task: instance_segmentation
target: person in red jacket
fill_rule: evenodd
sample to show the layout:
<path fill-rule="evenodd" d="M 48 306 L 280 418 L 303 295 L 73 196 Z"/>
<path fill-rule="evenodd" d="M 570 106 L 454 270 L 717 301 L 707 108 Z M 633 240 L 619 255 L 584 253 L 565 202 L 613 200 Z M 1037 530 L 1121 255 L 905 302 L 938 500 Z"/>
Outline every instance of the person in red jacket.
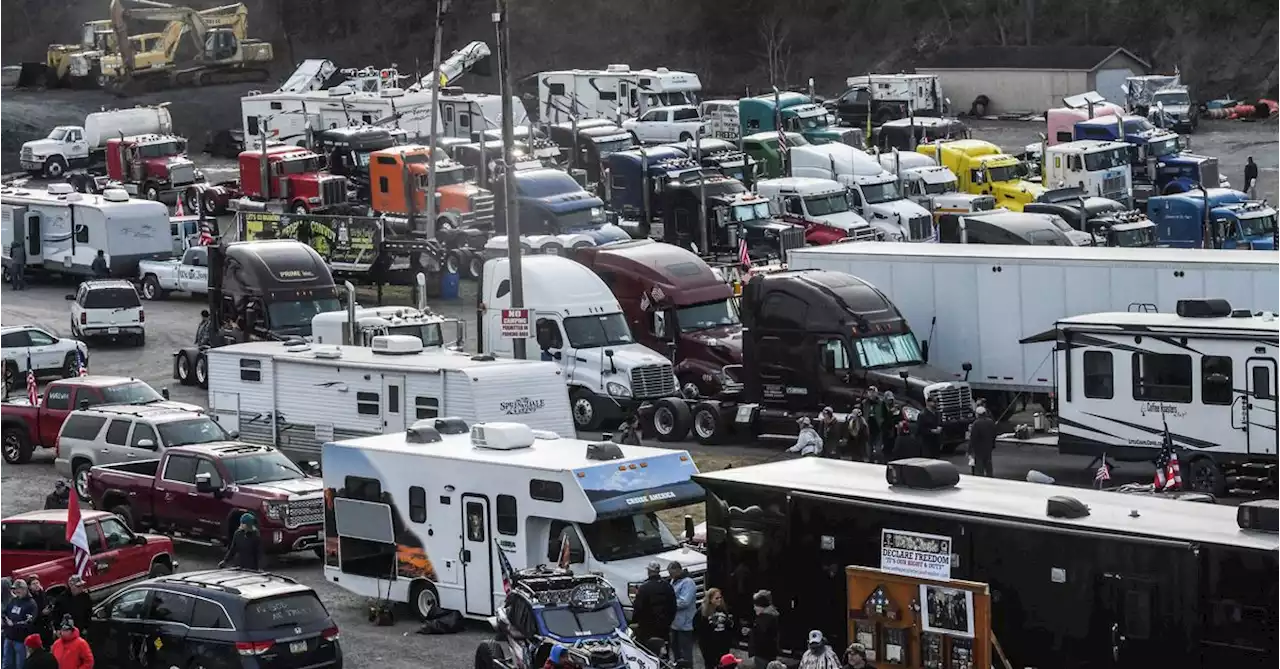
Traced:
<path fill-rule="evenodd" d="M 58 669 L 93 669 L 94 663 L 94 657 L 88 642 L 80 636 L 79 631 L 75 626 L 73 621 L 67 615 L 60 624 L 59 637 L 53 644 L 52 653 L 57 662 Z"/>

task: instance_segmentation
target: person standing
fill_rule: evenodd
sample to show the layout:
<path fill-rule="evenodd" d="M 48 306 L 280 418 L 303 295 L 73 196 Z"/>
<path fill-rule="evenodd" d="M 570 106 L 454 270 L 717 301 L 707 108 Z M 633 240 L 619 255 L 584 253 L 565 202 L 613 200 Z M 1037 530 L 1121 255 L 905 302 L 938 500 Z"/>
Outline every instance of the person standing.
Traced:
<path fill-rule="evenodd" d="M 853 461 L 864 462 L 869 461 L 871 439 L 870 434 L 870 427 L 861 408 L 854 408 L 846 423 L 845 431 L 847 447 L 850 457 Z"/>
<path fill-rule="evenodd" d="M 674 620 L 676 609 L 676 599 L 673 587 L 670 582 L 661 578 L 661 564 L 655 561 L 647 565 L 647 580 L 640 585 L 633 600 L 633 619 L 640 642 L 656 655 L 660 655 Z"/>
<path fill-rule="evenodd" d="M 27 583 L 21 579 L 14 579 L 11 588 L 11 598 L 3 611 L 3 644 L 0 648 L 0 663 L 4 669 L 24 669 L 26 654 L 25 640 L 35 632 L 33 625 L 38 612 L 35 602 L 30 597 Z"/>
<path fill-rule="evenodd" d="M 642 446 L 641 438 L 640 419 L 638 411 L 632 411 L 620 429 L 618 443 L 624 445 Z"/>
<path fill-rule="evenodd" d="M 803 416 L 798 419 L 799 431 L 796 443 L 787 449 L 787 453 L 797 453 L 802 456 L 822 456 L 824 445 L 821 437 L 812 424 L 811 419 L 807 416 Z"/>
<path fill-rule="evenodd" d="M 671 647 L 673 658 L 679 667 L 686 669 L 692 669 L 694 660 L 693 654 L 694 640 L 693 627 L 697 609 L 697 585 L 683 569 L 682 565 L 676 561 L 671 561 L 667 567 L 675 597 L 675 616 L 671 624 Z"/>
<path fill-rule="evenodd" d="M 858 643 L 852 643 L 845 652 L 845 663 L 843 669 L 874 669 L 874 666 L 867 662 L 865 645 Z"/>
<path fill-rule="evenodd" d="M 942 430 L 941 421 L 937 411 L 937 400 L 931 397 L 926 400 L 925 409 L 920 412 L 917 421 L 917 432 L 923 448 L 923 457 L 935 459 L 941 457 L 941 436 Z"/>
<path fill-rule="evenodd" d="M 52 654 L 56 660 L 59 669 L 93 669 L 94 663 L 94 657 L 91 649 L 87 641 L 81 637 L 79 631 L 70 618 L 64 618 L 59 629 L 59 637 L 52 646 Z"/>
<path fill-rule="evenodd" d="M 1254 189 L 1258 176 L 1258 168 L 1252 156 L 1249 156 L 1245 168 L 1243 191 L 1248 194 L 1250 198 L 1256 198 Z"/>
<path fill-rule="evenodd" d="M 841 661 L 834 651 L 826 642 L 823 633 L 819 630 L 811 630 L 808 635 L 807 649 L 802 656 L 799 665 L 799 669 L 841 669 Z"/>
<path fill-rule="evenodd" d="M 880 407 L 882 418 L 880 425 L 880 429 L 884 462 L 890 462 L 896 458 L 895 451 L 896 442 L 901 429 L 901 424 L 904 420 L 901 409 L 898 405 L 892 391 L 885 391 L 881 397 Z"/>
<path fill-rule="evenodd" d="M 21 290 L 25 289 L 25 265 L 27 260 L 25 246 L 20 240 L 14 240 L 10 248 L 10 271 L 11 287 L 15 290 Z"/>
<path fill-rule="evenodd" d="M 969 452 L 974 461 L 974 474 L 989 477 L 994 477 L 992 457 L 997 437 L 997 428 L 985 406 L 979 406 L 975 408 L 976 419 L 970 428 L 969 447 Z"/>
<path fill-rule="evenodd" d="M 211 316 L 209 311 L 206 309 L 201 311 L 201 320 L 197 328 L 194 343 L 197 346 L 210 346 L 212 342 L 212 329 Z"/>
<path fill-rule="evenodd" d="M 748 654 L 754 666 L 752 669 L 766 669 L 771 662 L 776 661 L 779 651 L 779 612 L 773 605 L 771 592 L 762 589 L 753 595 L 753 608 L 755 616 L 748 638 Z"/>
<path fill-rule="evenodd" d="M 722 592 L 719 588 L 711 588 L 706 591 L 702 605 L 694 624 L 694 633 L 705 668 L 710 669 L 720 664 L 726 654 L 730 653 L 736 631 L 734 617 L 727 611 Z"/>
<path fill-rule="evenodd" d="M 82 577 L 73 574 L 67 581 L 67 588 L 54 597 L 51 620 L 60 621 L 70 617 L 77 628 L 82 629 L 87 629 L 89 624 L 93 605 L 92 598 L 86 589 Z"/>
<path fill-rule="evenodd" d="M 37 576 L 32 576 L 28 581 L 28 589 L 31 600 L 35 603 L 36 615 L 33 624 L 33 633 L 39 635 L 44 645 L 49 645 L 53 643 L 53 623 L 49 617 L 50 611 L 50 602 L 42 583 Z"/>
<path fill-rule="evenodd" d="M 110 274 L 109 266 L 103 250 L 99 249 L 91 265 L 91 270 L 95 278 L 107 278 Z"/>
<path fill-rule="evenodd" d="M 882 444 L 881 420 L 882 400 L 877 386 L 870 386 L 862 400 L 861 405 L 862 413 L 868 425 L 868 451 L 869 459 L 874 462 L 879 461 Z"/>
<path fill-rule="evenodd" d="M 822 440 L 823 446 L 820 456 L 834 459 L 841 457 L 843 449 L 843 424 L 836 418 L 832 407 L 828 406 L 820 411 L 819 421 L 816 429 Z"/>
<path fill-rule="evenodd" d="M 240 525 L 234 534 L 230 542 L 226 553 L 218 566 L 222 568 L 228 565 L 251 570 L 260 570 L 263 559 L 263 550 L 261 534 L 258 530 L 256 518 L 253 514 L 245 512 L 240 518 Z"/>
<path fill-rule="evenodd" d="M 31 634 L 24 640 L 25 652 L 25 658 L 24 669 L 59 669 L 56 659 L 45 647 L 44 643 L 39 634 Z"/>

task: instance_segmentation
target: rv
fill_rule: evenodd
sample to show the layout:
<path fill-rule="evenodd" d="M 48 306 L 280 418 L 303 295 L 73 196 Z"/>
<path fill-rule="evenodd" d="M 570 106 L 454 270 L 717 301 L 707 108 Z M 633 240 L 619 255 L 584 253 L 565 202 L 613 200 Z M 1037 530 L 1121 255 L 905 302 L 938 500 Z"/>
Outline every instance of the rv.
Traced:
<path fill-rule="evenodd" d="M 651 561 L 679 561 L 703 591 L 704 555 L 681 544 L 656 513 L 701 502 L 703 491 L 690 480 L 698 471 L 687 451 L 566 439 L 517 423 L 468 423 L 456 418 L 415 421 L 408 431 L 327 443 L 323 447 L 325 501 L 324 578 L 358 595 L 406 603 L 424 619 L 437 606 L 479 620 L 490 616 L 502 605 L 507 571 L 566 562 L 574 571 L 602 573 L 627 609 Z M 686 536 L 692 535 L 692 521 L 686 520 Z"/>
<path fill-rule="evenodd" d="M 570 121 L 576 116 L 580 119 L 602 118 L 618 122 L 627 118 L 634 118 L 655 107 L 677 105 L 697 105 L 701 84 L 697 75 L 689 72 L 673 71 L 665 68 L 633 70 L 626 64 L 611 64 L 604 70 L 580 70 L 548 71 L 537 74 L 538 102 L 537 117 L 543 124 Z"/>
<path fill-rule="evenodd" d="M 0 190 L 0 230 L 6 258 L 13 240 L 25 244 L 27 271 L 89 276 L 93 274 L 91 267 L 98 251 L 103 251 L 112 276 L 131 279 L 137 275 L 138 263 L 143 260 L 169 258 L 174 251 L 167 206 L 159 202 L 131 199 L 124 190 L 111 188 L 98 195 L 77 193 L 67 183 L 55 183 L 43 190 L 6 187 Z"/>
<path fill-rule="evenodd" d="M 534 427 L 565 435 L 575 434 L 561 370 L 556 364 L 531 361 L 494 360 L 491 356 L 474 356 L 452 351 L 424 351 L 422 340 L 409 335 L 374 336 L 369 347 L 320 345 L 297 340 L 282 342 L 251 342 L 207 349 L 209 410 L 227 431 L 238 430 L 243 441 L 276 447 L 296 458 L 315 458 L 324 442 L 401 431 L 417 420 L 452 414 L 470 421 L 518 418 Z"/>
<path fill-rule="evenodd" d="M 836 649 L 858 640 L 882 658 L 891 645 L 914 659 L 922 641 L 936 640 L 941 651 L 942 635 L 918 633 L 888 616 L 865 615 L 862 602 L 849 602 L 846 566 L 931 575 L 921 585 L 945 588 L 949 580 L 985 583 L 990 589 L 990 628 L 1010 666 L 1061 669 L 1084 667 L 1111 669 L 1158 666 L 1267 668 L 1276 667 L 1277 557 L 1280 552 L 1274 499 L 1229 506 L 960 475 L 946 462 L 911 459 L 884 466 L 807 457 L 698 475 L 693 479 L 706 490 L 708 559 L 707 584 L 722 589 L 729 611 L 750 612 L 752 593 L 768 588 L 778 609 L 782 654 L 797 658 L 809 629 L 823 629 Z M 915 601 L 885 601 L 882 610 L 914 606 Z M 967 640 L 953 635 L 945 643 L 953 651 Z"/>

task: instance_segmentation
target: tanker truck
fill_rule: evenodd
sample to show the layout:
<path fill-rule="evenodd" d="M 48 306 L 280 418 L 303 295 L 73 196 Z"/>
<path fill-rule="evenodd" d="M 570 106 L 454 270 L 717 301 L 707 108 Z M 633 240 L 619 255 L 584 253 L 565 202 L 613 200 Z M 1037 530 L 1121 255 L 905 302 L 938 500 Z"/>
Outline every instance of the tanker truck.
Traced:
<path fill-rule="evenodd" d="M 173 129 L 171 117 L 166 105 L 158 105 L 88 113 L 82 126 L 55 126 L 45 138 L 23 143 L 20 155 L 21 168 L 33 176 L 44 176 L 55 179 L 63 177 L 69 169 L 86 168 L 92 171 L 105 168 L 108 140 L 125 137 L 147 135 L 169 135 Z"/>

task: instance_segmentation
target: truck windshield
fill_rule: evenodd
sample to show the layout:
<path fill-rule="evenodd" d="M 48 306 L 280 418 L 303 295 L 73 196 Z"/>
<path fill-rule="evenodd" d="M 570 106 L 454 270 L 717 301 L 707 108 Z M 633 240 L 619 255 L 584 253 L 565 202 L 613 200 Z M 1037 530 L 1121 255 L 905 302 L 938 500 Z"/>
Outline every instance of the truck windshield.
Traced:
<path fill-rule="evenodd" d="M 1149 142 L 1147 146 L 1147 154 L 1158 158 L 1174 154 L 1179 151 L 1178 138 L 1174 136 L 1165 139 Z"/>
<path fill-rule="evenodd" d="M 301 328 L 309 330 L 312 318 L 318 314 L 342 310 L 338 298 L 317 298 L 311 299 L 272 302 L 267 305 L 268 325 L 271 330 L 276 331 Z"/>
<path fill-rule="evenodd" d="M 735 300 L 726 299 L 720 301 L 703 303 L 677 309 L 677 319 L 682 332 L 691 332 L 720 327 L 736 325 L 740 322 Z"/>
<path fill-rule="evenodd" d="M 158 424 L 157 429 L 166 448 L 228 440 L 229 436 L 217 423 L 207 416 Z"/>
<path fill-rule="evenodd" d="M 1020 178 L 1020 166 L 1016 165 L 1008 165 L 1006 166 L 996 166 L 987 168 L 987 180 L 992 183 L 1013 181 Z"/>
<path fill-rule="evenodd" d="M 156 158 L 179 155 L 185 153 L 186 147 L 185 142 L 177 141 L 170 141 L 138 146 L 138 152 L 141 158 Z"/>
<path fill-rule="evenodd" d="M 577 349 L 629 344 L 634 342 L 623 314 L 618 312 L 610 314 L 566 318 L 563 324 L 570 345 Z"/>
<path fill-rule="evenodd" d="M 544 609 L 539 613 L 548 633 L 554 636 L 567 639 L 594 636 L 610 635 L 617 631 L 621 624 L 613 605 L 592 611 L 576 610 L 568 608 Z"/>
<path fill-rule="evenodd" d="M 284 160 L 278 163 L 279 175 L 290 175 L 301 174 L 319 171 L 319 166 L 318 157 L 313 156 L 309 157 Z"/>
<path fill-rule="evenodd" d="M 1084 163 L 1086 171 L 1092 172 L 1122 167 L 1128 165 L 1128 151 L 1124 148 L 1117 148 L 1084 155 Z"/>
<path fill-rule="evenodd" d="M 395 325 L 386 328 L 386 335 L 403 335 L 415 337 L 421 340 L 424 348 L 441 346 L 443 341 L 441 326 L 437 323 L 425 324 Z"/>
<path fill-rule="evenodd" d="M 246 484 L 301 479 L 306 477 L 289 459 L 279 452 L 272 452 L 224 459 L 223 463 L 233 483 Z"/>
<path fill-rule="evenodd" d="M 735 222 L 745 222 L 766 219 L 770 217 L 770 214 L 768 202 L 758 202 L 760 203 L 735 205 L 732 208 L 732 220 Z"/>
<path fill-rule="evenodd" d="M 632 141 L 628 138 L 620 138 L 606 141 L 595 140 L 595 144 L 601 160 L 612 154 L 632 148 Z"/>
<path fill-rule="evenodd" d="M 1155 93 L 1153 97 L 1153 104 L 1162 103 L 1166 105 L 1189 105 L 1190 101 L 1189 94 L 1184 91 L 1164 91 Z"/>
<path fill-rule="evenodd" d="M 804 199 L 806 209 L 811 216 L 822 216 L 849 211 L 850 208 L 846 194 L 842 192 L 810 197 Z"/>
<path fill-rule="evenodd" d="M 958 186 L 956 180 L 942 183 L 924 183 L 924 190 L 925 194 L 936 195 L 958 192 Z"/>
<path fill-rule="evenodd" d="M 58 141 L 63 141 L 68 133 L 68 129 L 59 127 L 56 127 L 51 131 L 47 137 L 47 139 Z"/>
<path fill-rule="evenodd" d="M 465 170 L 462 166 L 449 169 L 437 169 L 436 178 L 437 187 L 466 183 L 467 177 Z"/>
<path fill-rule="evenodd" d="M 889 335 L 882 335 L 854 340 L 861 365 L 865 368 L 920 364 L 923 360 L 917 340 L 911 332 Z"/>
<path fill-rule="evenodd" d="M 1156 245 L 1155 226 L 1146 226 L 1123 230 L 1119 230 L 1115 231 L 1115 245 L 1121 247 L 1151 247 Z"/>
<path fill-rule="evenodd" d="M 828 114 L 816 114 L 816 115 L 797 118 L 794 123 L 802 130 L 813 130 L 826 128 L 830 126 L 830 118 Z"/>
<path fill-rule="evenodd" d="M 860 186 L 864 200 L 870 204 L 874 204 L 883 203 L 900 199 L 902 197 L 898 189 L 896 180 L 877 184 L 864 184 Z"/>
<path fill-rule="evenodd" d="M 590 228 L 600 225 L 604 223 L 604 211 L 602 207 L 593 207 L 586 209 L 558 214 L 555 219 L 556 226 L 560 232 Z"/>
<path fill-rule="evenodd" d="M 367 171 L 371 161 L 371 151 L 353 151 L 352 156 L 355 166 L 360 169 Z"/>
<path fill-rule="evenodd" d="M 1238 219 L 1241 232 L 1244 236 L 1249 238 L 1272 234 L 1275 230 L 1277 225 L 1277 214 Z"/>
<path fill-rule="evenodd" d="M 105 387 L 101 389 L 104 404 L 128 404 L 135 405 L 163 401 L 164 398 L 149 385 L 141 381 L 135 381 L 115 386 Z"/>
<path fill-rule="evenodd" d="M 653 511 L 624 517 L 600 520 L 590 524 L 579 524 L 585 539 L 595 557 L 600 561 L 607 562 L 655 554 L 678 548 L 680 543 Z"/>

